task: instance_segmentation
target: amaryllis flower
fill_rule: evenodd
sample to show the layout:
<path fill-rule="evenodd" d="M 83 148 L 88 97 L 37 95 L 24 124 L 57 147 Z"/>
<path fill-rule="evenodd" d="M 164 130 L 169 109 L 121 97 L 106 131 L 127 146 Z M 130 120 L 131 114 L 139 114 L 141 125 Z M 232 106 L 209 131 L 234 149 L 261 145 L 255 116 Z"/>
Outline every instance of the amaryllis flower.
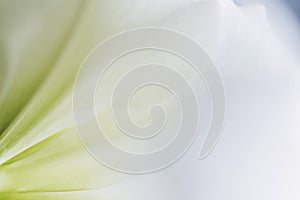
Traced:
<path fill-rule="evenodd" d="M 151 0 L 101 1 L 93 0 L 84 1 L 32 0 L 25 1 L 15 0 L 1 0 L 0 5 L 0 199 L 25 200 L 56 199 L 60 200 L 71 199 L 173 199 L 206 200 L 225 199 L 235 200 L 242 199 L 299 199 L 300 168 L 299 155 L 300 151 L 299 138 L 300 101 L 299 20 L 284 1 L 242 0 Z M 154 27 L 170 29 L 187 35 L 203 47 L 220 72 L 226 91 L 226 118 L 221 139 L 211 154 L 204 160 L 197 159 L 202 141 L 197 140 L 181 159 L 168 168 L 153 174 L 141 175 L 129 175 L 111 169 L 95 160 L 84 147 L 78 136 L 73 114 L 72 95 L 77 74 L 84 60 L 94 47 L 111 36 L 120 32 L 142 27 Z M 150 89 L 147 100 L 151 101 L 156 98 L 162 101 L 166 101 L 164 94 Z M 98 112 L 105 118 L 108 107 L 100 105 Z M 202 80 L 184 70 L 194 84 Z M 114 138 L 114 129 L 109 121 L 105 121 L 107 129 Z M 138 112 L 144 107 L 137 103 L 136 116 L 148 117 Z M 90 117 L 82 110 L 82 115 L 86 120 L 88 130 Z M 88 78 L 80 81 L 84 84 L 89 82 Z M 119 71 L 115 70 L 112 77 L 117 76 Z M 107 80 L 106 85 L 113 84 Z"/>

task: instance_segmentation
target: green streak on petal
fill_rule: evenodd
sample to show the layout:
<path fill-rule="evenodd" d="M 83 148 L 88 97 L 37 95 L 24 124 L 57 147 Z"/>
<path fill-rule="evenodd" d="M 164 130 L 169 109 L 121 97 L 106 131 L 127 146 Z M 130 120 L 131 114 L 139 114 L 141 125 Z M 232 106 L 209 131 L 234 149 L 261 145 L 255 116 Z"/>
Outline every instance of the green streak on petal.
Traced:
<path fill-rule="evenodd" d="M 6 129 L 20 113 L 28 102 L 39 88 L 51 71 L 53 66 L 62 52 L 68 38 L 72 32 L 74 23 L 80 9 L 80 5 L 78 1 L 68 5 L 70 8 L 61 14 L 56 17 L 62 19 L 59 23 L 52 15 L 52 11 L 59 10 L 67 5 L 60 4 L 54 4 L 48 1 L 38 5 L 36 1 L 30 1 L 21 3 L 18 1 L 2 1 L 0 7 L 0 20 L 1 34 L 0 32 L 1 49 L 6 57 L 5 61 L 1 67 L 2 76 L 5 76 L 5 83 L 2 87 L 0 98 L 0 135 Z"/>
<path fill-rule="evenodd" d="M 88 155 L 81 145 L 74 129 L 69 129 L 58 133 L 31 147 L 2 166 L 0 170 L 0 187 L 2 191 L 9 192 L 29 192 L 27 191 L 36 192 L 65 191 L 88 190 L 95 189 L 101 186 L 106 185 L 108 180 L 112 179 L 112 175 L 107 168 L 104 167 Z"/>
<path fill-rule="evenodd" d="M 71 101 L 72 86 L 78 69 L 88 52 L 99 42 L 99 38 L 91 38 L 94 28 L 89 21 L 91 17 L 88 11 L 92 8 L 88 5 L 84 6 L 78 1 L 40 1 L 33 0 L 22 3 L 18 1 L 0 1 L 0 27 L 7 26 L 9 31 L 0 31 L 0 53 L 4 58 L 0 60 L 2 76 L 6 79 L 1 79 L 3 84 L 0 88 L 0 131 L 0 156 L 0 199 L 99 199 L 99 195 L 89 191 L 108 184 L 116 179 L 115 173 L 95 161 L 83 148 L 74 129 Z M 21 32 L 27 29 L 22 26 L 24 20 L 28 24 L 37 23 L 38 27 L 29 27 L 29 34 Z M 6 9 L 10 11 L 1 12 Z"/>

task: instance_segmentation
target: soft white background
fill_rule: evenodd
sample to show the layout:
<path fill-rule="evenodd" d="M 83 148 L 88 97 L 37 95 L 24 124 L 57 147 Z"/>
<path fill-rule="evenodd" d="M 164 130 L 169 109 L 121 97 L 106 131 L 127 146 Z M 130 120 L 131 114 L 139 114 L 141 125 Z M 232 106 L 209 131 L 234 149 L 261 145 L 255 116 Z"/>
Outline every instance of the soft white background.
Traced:
<path fill-rule="evenodd" d="M 135 176 L 131 175 L 119 183 L 101 190 L 104 193 L 113 193 L 123 199 L 151 199 L 164 200 L 168 199 L 209 200 L 247 200 L 286 199 L 293 200 L 300 199 L 300 163 L 299 159 L 300 151 L 300 95 L 299 26 L 297 19 L 286 6 L 278 1 L 239 1 L 239 5 L 229 1 L 213 1 L 205 10 L 200 8 L 202 4 L 198 2 L 178 13 L 172 13 L 162 22 L 163 26 L 183 31 L 206 47 L 210 56 L 214 60 L 222 75 L 225 85 L 227 97 L 227 114 L 222 137 L 215 149 L 205 160 L 198 160 L 197 157 L 201 141 L 196 142 L 183 158 L 172 166 L 162 171 L 152 174 Z"/>

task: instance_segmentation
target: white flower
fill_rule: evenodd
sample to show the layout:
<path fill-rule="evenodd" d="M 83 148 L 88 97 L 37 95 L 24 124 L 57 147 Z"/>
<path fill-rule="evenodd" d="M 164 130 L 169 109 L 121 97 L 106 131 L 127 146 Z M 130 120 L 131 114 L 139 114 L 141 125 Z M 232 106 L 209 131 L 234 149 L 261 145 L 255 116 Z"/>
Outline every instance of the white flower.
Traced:
<path fill-rule="evenodd" d="M 279 7 L 257 2 L 253 5 L 240 7 L 230 0 L 134 1 L 95 1 L 53 1 L 49 0 L 35 1 L 0 1 L 0 173 L 0 199 L 98 199 L 102 198 L 139 199 L 276 199 L 299 199 L 300 195 L 297 187 L 300 179 L 299 167 L 300 163 L 298 159 L 300 150 L 299 140 L 300 94 L 299 86 L 300 82 L 299 62 L 297 45 L 291 47 L 291 41 L 284 38 L 286 34 L 293 34 L 293 42 L 299 42 L 299 31 L 292 15 L 287 11 L 275 14 L 271 11 Z M 225 84 L 227 99 L 227 115 L 223 136 L 215 151 L 207 160 L 201 161 L 197 160 L 197 152 L 200 146 L 196 143 L 183 159 L 170 168 L 156 174 L 139 177 L 126 176 L 102 166 L 89 155 L 82 146 L 77 136 L 72 114 L 72 87 L 79 67 L 90 50 L 100 42 L 113 34 L 132 28 L 153 26 L 169 28 L 185 33 L 203 46 L 219 68 Z M 283 33 L 279 30 L 283 23 L 270 22 L 276 17 L 289 20 L 288 28 L 292 29 Z M 124 184 L 113 184 L 121 180 Z M 285 9 L 283 3 L 279 8 Z"/>

